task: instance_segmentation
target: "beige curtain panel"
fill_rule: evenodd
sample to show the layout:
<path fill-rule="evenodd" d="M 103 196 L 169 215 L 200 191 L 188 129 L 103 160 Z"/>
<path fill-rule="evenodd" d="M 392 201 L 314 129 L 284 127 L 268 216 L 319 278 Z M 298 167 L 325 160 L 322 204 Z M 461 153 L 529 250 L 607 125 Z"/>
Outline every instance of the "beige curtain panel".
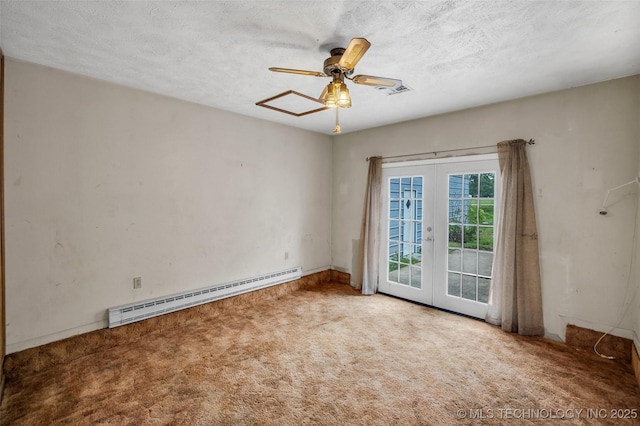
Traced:
<path fill-rule="evenodd" d="M 544 335 L 537 229 L 534 206 L 534 198 L 526 149 L 528 142 L 524 140 L 513 140 L 498 143 L 498 151 L 502 180 L 502 187 L 492 279 L 486 321 L 501 326 L 504 331 L 516 332 L 522 335 Z"/>
<path fill-rule="evenodd" d="M 369 159 L 369 167 L 360 237 L 357 267 L 354 283 L 354 288 L 362 290 L 362 294 L 369 295 L 376 293 L 378 286 L 379 251 L 380 241 L 380 223 L 381 201 L 382 169 L 382 157 L 373 157 Z"/>

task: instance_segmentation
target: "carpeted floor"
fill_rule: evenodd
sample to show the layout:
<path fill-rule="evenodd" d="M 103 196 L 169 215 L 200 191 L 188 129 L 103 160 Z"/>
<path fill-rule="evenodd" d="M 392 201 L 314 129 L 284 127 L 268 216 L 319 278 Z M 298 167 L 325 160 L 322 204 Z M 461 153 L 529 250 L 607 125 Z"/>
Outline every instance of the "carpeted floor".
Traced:
<path fill-rule="evenodd" d="M 214 310 L 199 321 L 149 336 L 143 340 L 109 349 L 8 382 L 0 412 L 2 424 L 48 425 L 53 424 L 146 424 L 223 425 L 246 424 L 402 425 L 493 424 L 509 423 L 528 424 L 633 424 L 638 421 L 613 419 L 612 415 L 640 416 L 640 393 L 630 365 L 602 359 L 591 353 L 539 338 L 525 338 L 505 333 L 484 323 L 380 295 L 364 297 L 345 285 L 324 284 L 237 312 Z"/>

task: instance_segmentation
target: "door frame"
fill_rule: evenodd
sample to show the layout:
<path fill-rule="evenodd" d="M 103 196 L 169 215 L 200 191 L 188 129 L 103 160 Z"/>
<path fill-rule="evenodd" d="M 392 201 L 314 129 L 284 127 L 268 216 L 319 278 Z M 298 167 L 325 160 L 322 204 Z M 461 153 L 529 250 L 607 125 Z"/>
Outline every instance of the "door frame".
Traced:
<path fill-rule="evenodd" d="M 438 308 L 447 310 L 448 308 L 444 306 L 440 307 L 435 305 L 436 279 L 441 271 L 442 265 L 438 266 L 439 259 L 436 250 L 441 249 L 441 234 L 442 230 L 438 230 L 436 220 L 437 214 L 435 211 L 435 205 L 438 201 L 437 190 L 439 183 L 437 180 L 438 174 L 437 168 L 433 168 L 435 169 L 434 177 L 435 181 L 434 186 L 436 193 L 433 197 L 434 201 L 433 214 L 434 242 L 432 249 L 434 254 L 434 266 L 431 271 L 432 275 L 431 279 L 425 281 L 432 283 L 430 284 L 430 294 L 417 298 L 407 297 L 411 293 L 418 293 L 409 286 L 406 291 L 401 294 L 390 294 L 390 292 L 380 291 L 380 284 L 378 287 L 380 293 L 387 294 L 397 297 L 406 298 L 413 301 Z M 403 161 L 382 164 L 383 169 L 405 168 L 407 169 L 414 166 L 425 166 L 455 163 L 477 162 L 489 160 L 494 161 L 498 160 L 498 153 L 484 154 L 446 157 L 421 160 Z M 379 274 L 387 269 L 388 244 L 380 244 L 380 261 Z M 388 237 L 384 234 L 387 233 L 385 220 L 388 220 L 387 205 L 383 205 L 381 215 L 381 222 L 380 237 L 384 241 L 388 243 Z M 379 283 L 382 283 L 383 277 L 379 275 Z M 499 169 L 495 171 L 499 178 L 500 171 Z M 495 199 L 499 203 L 499 192 Z M 383 200 L 386 199 L 384 194 L 381 194 Z M 387 188 L 384 182 L 382 187 Z M 423 194 L 425 190 L 423 185 Z M 386 282 L 386 275 L 384 279 Z"/>

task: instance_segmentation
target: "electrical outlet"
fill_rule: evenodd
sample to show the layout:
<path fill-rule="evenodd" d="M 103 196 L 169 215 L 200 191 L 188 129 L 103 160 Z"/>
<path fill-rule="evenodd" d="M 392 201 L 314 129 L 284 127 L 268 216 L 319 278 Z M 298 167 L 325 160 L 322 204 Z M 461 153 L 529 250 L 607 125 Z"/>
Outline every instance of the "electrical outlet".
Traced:
<path fill-rule="evenodd" d="M 289 255 L 288 251 L 285 251 L 284 254 L 284 259 L 287 260 L 288 260 L 289 256 Z"/>
<path fill-rule="evenodd" d="M 135 277 L 133 280 L 133 288 L 136 289 L 140 289 L 142 286 L 142 281 L 141 277 Z"/>

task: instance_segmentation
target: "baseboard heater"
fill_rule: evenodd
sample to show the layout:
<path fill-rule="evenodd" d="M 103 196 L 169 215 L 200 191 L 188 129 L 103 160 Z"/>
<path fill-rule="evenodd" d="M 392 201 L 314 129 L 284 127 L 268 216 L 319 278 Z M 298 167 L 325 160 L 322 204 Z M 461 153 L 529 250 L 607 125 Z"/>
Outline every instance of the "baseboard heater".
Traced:
<path fill-rule="evenodd" d="M 255 277 L 193 290 L 171 295 L 116 307 L 108 309 L 109 328 L 112 328 L 187 308 L 217 300 L 264 288 L 300 278 L 302 274 L 302 267 L 296 267 Z"/>

